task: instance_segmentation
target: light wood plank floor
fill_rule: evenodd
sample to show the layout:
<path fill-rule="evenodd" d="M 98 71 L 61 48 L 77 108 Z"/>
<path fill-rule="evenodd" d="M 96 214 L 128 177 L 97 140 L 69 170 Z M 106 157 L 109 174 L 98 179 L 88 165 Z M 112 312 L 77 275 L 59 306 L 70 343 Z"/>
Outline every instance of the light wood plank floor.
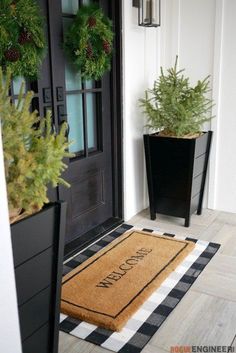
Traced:
<path fill-rule="evenodd" d="M 163 353 L 170 352 L 170 347 L 178 345 L 224 345 L 236 347 L 236 214 L 214 211 L 206 209 L 201 216 L 192 215 L 191 227 L 187 228 L 183 227 L 183 220 L 166 216 L 158 215 L 155 221 L 150 221 L 148 209 L 143 211 L 131 219 L 128 223 L 141 227 L 156 229 L 181 235 L 189 235 L 196 238 L 221 243 L 221 248 L 191 288 L 172 313 L 153 337 L 143 350 L 143 353 Z M 59 349 L 59 353 L 108 353 L 107 350 L 64 333 L 60 331 Z"/>

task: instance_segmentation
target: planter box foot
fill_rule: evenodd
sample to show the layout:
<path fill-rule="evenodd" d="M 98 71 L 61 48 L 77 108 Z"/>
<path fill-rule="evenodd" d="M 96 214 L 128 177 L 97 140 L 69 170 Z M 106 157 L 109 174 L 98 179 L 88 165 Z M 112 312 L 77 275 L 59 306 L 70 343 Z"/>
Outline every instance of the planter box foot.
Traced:
<path fill-rule="evenodd" d="M 190 225 L 190 217 L 186 217 L 188 218 L 185 218 L 185 222 L 184 226 L 187 227 L 191 226 Z"/>
<path fill-rule="evenodd" d="M 156 213 L 154 213 L 150 212 L 150 219 L 152 220 L 156 220 Z"/>

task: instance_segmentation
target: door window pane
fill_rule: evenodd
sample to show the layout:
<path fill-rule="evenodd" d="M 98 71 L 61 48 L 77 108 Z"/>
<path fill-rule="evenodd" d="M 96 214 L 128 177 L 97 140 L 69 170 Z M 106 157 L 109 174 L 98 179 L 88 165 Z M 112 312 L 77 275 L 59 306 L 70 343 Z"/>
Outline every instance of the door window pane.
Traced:
<path fill-rule="evenodd" d="M 66 57 L 65 73 L 66 87 L 66 91 L 80 90 L 82 86 L 81 84 L 81 80 L 80 73 L 75 69 L 74 65 L 67 60 L 67 58 Z M 63 30 L 64 34 L 67 30 L 67 29 L 72 22 L 73 20 L 70 18 L 63 18 Z"/>
<path fill-rule="evenodd" d="M 13 81 L 13 94 L 15 95 L 19 95 L 20 91 L 20 89 L 23 82 L 25 85 L 24 94 L 26 90 L 26 82 L 24 78 L 19 76 L 19 77 L 14 78 Z"/>
<path fill-rule="evenodd" d="M 96 98 L 97 100 L 97 95 L 93 93 L 87 93 L 86 95 L 87 115 L 87 121 L 88 141 L 88 148 L 96 148 L 97 142 L 96 144 L 97 136 L 97 120 L 96 111 L 97 105 Z"/>
<path fill-rule="evenodd" d="M 92 80 L 87 80 L 86 79 L 85 84 L 86 89 L 91 89 L 95 87 L 94 81 Z"/>
<path fill-rule="evenodd" d="M 97 81 L 93 80 L 85 80 L 84 82 L 86 90 L 87 89 L 97 89 L 101 88 L 101 80 Z"/>
<path fill-rule="evenodd" d="M 74 153 L 83 151 L 84 149 L 83 116 L 83 112 L 82 95 L 80 94 L 68 94 L 66 98 L 67 106 L 67 119 L 70 129 L 69 136 L 69 140 L 73 141 L 73 144 L 69 147 L 69 151 Z"/>
<path fill-rule="evenodd" d="M 66 91 L 80 90 L 82 87 L 81 83 L 81 79 L 80 72 L 77 71 L 71 63 L 66 62 L 65 69 Z"/>
<path fill-rule="evenodd" d="M 78 9 L 78 0 L 62 0 L 62 12 L 68 14 L 76 14 Z"/>

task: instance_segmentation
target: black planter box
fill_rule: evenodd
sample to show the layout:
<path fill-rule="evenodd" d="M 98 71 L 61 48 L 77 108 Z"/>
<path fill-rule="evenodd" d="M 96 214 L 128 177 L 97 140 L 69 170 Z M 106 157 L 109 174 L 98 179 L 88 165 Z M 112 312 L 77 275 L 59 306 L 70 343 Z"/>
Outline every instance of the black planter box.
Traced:
<path fill-rule="evenodd" d="M 63 259 L 66 209 L 66 203 L 58 203 L 47 205 L 44 209 L 37 213 L 12 225 L 11 226 L 11 231 L 16 283 L 17 294 L 22 346 L 23 353 L 58 353 L 58 347 L 61 284 Z"/>
<path fill-rule="evenodd" d="M 190 216 L 196 211 L 200 215 L 202 211 L 202 205 L 207 169 L 211 143 L 212 135 L 212 131 L 203 133 L 200 137 L 192 139 L 175 138 L 158 136 L 157 134 L 144 135 L 144 140 L 148 186 L 150 206 L 150 216 L 152 220 L 156 219 L 156 213 L 166 214 L 172 216 L 185 218 L 185 225 L 187 228 L 190 224 Z"/>

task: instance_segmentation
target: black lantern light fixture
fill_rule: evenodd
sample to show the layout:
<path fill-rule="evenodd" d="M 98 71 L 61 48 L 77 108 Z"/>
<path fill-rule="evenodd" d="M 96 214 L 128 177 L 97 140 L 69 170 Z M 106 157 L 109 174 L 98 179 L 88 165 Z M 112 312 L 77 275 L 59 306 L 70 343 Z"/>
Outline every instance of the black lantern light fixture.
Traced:
<path fill-rule="evenodd" d="M 138 8 L 138 22 L 139 26 L 150 27 L 156 27 L 160 26 L 160 24 L 161 0 L 133 0 L 133 6 Z"/>

